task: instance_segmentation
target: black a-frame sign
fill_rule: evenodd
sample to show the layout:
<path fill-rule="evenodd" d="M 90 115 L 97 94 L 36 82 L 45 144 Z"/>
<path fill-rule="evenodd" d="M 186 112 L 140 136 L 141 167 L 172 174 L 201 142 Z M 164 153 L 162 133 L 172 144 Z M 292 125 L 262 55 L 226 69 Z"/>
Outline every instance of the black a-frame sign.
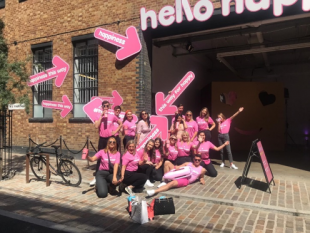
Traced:
<path fill-rule="evenodd" d="M 275 185 L 274 178 L 272 171 L 268 162 L 260 140 L 257 139 L 253 141 L 251 147 L 246 164 L 245 165 L 241 179 L 241 185 L 244 184 L 245 184 L 245 180 L 247 177 L 251 164 L 252 161 L 254 157 L 258 158 L 261 164 L 263 170 L 264 176 L 265 176 L 269 191 L 271 194 L 270 185 L 273 181 L 273 185 Z"/>

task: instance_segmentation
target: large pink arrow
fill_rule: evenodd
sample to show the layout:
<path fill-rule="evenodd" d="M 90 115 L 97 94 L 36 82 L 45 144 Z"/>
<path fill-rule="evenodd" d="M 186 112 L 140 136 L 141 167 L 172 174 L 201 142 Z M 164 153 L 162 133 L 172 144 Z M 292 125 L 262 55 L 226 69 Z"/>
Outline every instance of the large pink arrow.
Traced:
<path fill-rule="evenodd" d="M 30 81 L 28 82 L 28 86 L 33 86 L 39 83 L 49 80 L 53 78 L 57 78 L 55 80 L 55 85 L 58 87 L 60 87 L 63 83 L 65 79 L 70 67 L 68 63 L 67 63 L 62 59 L 58 56 L 54 56 L 52 62 L 55 67 L 49 69 L 45 71 L 38 73 L 34 75 L 30 76 Z"/>
<path fill-rule="evenodd" d="M 100 118 L 100 117 L 102 113 L 102 100 L 99 98 L 97 97 L 93 99 L 88 103 L 84 105 L 83 110 L 87 116 L 91 119 L 93 123 Z M 122 121 L 126 112 L 121 112 L 119 116 L 121 119 Z M 133 121 L 136 122 L 138 121 L 138 117 L 134 114 L 132 114 L 133 116 Z M 110 109 L 108 110 L 108 114 L 114 114 L 114 110 Z"/>
<path fill-rule="evenodd" d="M 153 128 L 152 129 L 151 131 L 146 137 L 137 147 L 137 151 L 145 147 L 146 143 L 151 139 L 155 139 L 157 137 L 161 134 L 161 137 L 163 141 L 167 140 L 168 138 L 168 120 L 166 117 L 162 116 L 151 116 L 150 119 L 151 124 Z"/>
<path fill-rule="evenodd" d="M 44 100 L 42 102 L 42 107 L 49 108 L 53 109 L 62 110 L 60 114 L 63 119 L 73 108 L 72 104 L 69 99 L 67 95 L 63 95 L 62 97 L 62 101 L 64 102 L 59 102 Z"/>
<path fill-rule="evenodd" d="M 108 101 L 111 105 L 112 103 L 112 107 L 110 108 L 114 109 L 115 106 L 120 105 L 123 103 L 123 99 L 120 95 L 116 90 L 113 90 L 112 92 L 112 96 L 114 97 L 108 97 L 102 96 L 96 97 L 94 96 L 90 99 L 92 100 L 96 98 L 100 98 L 103 102 L 105 100 Z"/>
<path fill-rule="evenodd" d="M 177 110 L 177 106 L 172 105 L 190 84 L 194 79 L 195 78 L 195 74 L 193 72 L 189 71 L 174 88 L 169 95 L 165 98 L 164 99 L 164 94 L 165 93 L 161 92 L 156 93 L 155 98 L 155 104 L 156 114 L 159 115 L 174 115 Z"/>
<path fill-rule="evenodd" d="M 131 26 L 127 28 L 126 33 L 127 37 L 121 35 L 102 28 L 97 28 L 94 33 L 94 37 L 98 39 L 120 47 L 120 48 L 116 53 L 116 58 L 119 60 L 123 60 L 141 51 L 142 46 L 136 29 L 134 26 Z"/>

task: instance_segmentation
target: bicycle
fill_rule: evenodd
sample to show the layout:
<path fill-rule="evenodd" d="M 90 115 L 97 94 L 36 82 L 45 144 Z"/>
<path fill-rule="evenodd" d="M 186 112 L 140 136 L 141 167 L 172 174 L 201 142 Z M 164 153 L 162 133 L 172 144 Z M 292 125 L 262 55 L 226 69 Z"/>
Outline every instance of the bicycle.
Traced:
<path fill-rule="evenodd" d="M 51 176 L 51 169 L 54 171 L 52 175 L 57 175 L 61 176 L 65 183 L 71 186 L 76 187 L 80 185 L 82 180 L 80 171 L 76 165 L 72 161 L 73 157 L 62 155 L 64 154 L 58 154 L 58 149 L 61 147 L 53 145 L 52 147 L 55 149 L 56 159 L 56 170 L 50 163 L 49 167 L 51 168 L 49 174 L 49 179 Z M 46 158 L 39 153 L 43 153 L 40 147 L 44 145 L 46 142 L 38 145 L 30 151 L 33 155 L 30 161 L 30 166 L 33 173 L 38 180 L 46 180 Z"/>

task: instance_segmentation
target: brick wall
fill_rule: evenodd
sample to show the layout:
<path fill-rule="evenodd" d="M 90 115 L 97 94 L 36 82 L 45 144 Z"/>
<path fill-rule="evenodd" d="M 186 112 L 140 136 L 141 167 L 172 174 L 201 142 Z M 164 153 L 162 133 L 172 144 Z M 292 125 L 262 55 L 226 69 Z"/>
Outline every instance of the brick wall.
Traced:
<path fill-rule="evenodd" d="M 100 26 L 109 30 L 124 34 L 127 27 L 133 25 L 139 28 L 139 15 L 141 6 L 158 11 L 167 4 L 174 5 L 174 0 L 148 1 L 135 1 L 121 0 L 115 1 L 89 0 L 85 1 L 79 0 L 51 0 L 47 1 L 37 0 L 30 0 L 20 3 L 16 0 L 8 0 L 4 9 L 0 9 L 0 17 L 6 25 L 4 35 L 9 45 L 9 59 L 14 60 L 25 59 L 32 54 L 31 45 L 53 41 L 53 55 L 60 55 L 71 67 L 64 84 L 59 88 L 53 85 L 53 101 L 61 101 L 62 95 L 66 94 L 73 103 L 73 74 L 72 70 L 73 58 L 73 49 L 71 37 L 93 33 L 96 27 Z M 151 112 L 151 70 L 144 41 L 142 40 L 143 50 L 139 55 L 124 65 L 117 63 L 114 54 L 99 45 L 99 72 L 98 89 L 99 95 L 111 96 L 111 91 L 116 89 L 124 99 L 123 109 L 130 109 L 135 112 L 139 112 L 144 109 Z M 28 146 L 28 135 L 38 142 L 46 141 L 52 142 L 61 134 L 71 149 L 79 149 L 84 145 L 87 134 L 97 146 L 98 134 L 92 123 L 69 123 L 69 119 L 74 116 L 70 112 L 64 119 L 60 119 L 60 111 L 53 109 L 53 123 L 29 123 L 28 119 L 32 117 L 32 107 L 29 114 L 19 110 L 13 112 L 13 146 Z M 142 33 L 139 29 L 139 36 L 143 39 Z M 198 1 L 190 1 L 192 5 Z M 13 45 L 15 40 L 18 45 Z M 31 71 L 31 63 L 28 70 Z"/>

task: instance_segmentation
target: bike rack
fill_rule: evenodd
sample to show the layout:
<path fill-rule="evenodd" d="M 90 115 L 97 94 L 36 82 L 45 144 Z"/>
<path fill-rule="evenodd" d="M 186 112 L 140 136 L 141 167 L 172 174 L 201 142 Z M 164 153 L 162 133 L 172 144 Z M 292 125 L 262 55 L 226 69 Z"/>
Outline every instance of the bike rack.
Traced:
<path fill-rule="evenodd" d="M 41 155 L 46 157 L 46 187 L 50 186 L 50 176 L 49 178 L 50 171 L 49 166 L 50 162 L 50 158 L 49 154 L 44 153 L 40 153 L 36 155 Z M 29 176 L 30 160 L 30 156 L 35 154 L 31 152 L 26 154 L 26 183 L 30 183 Z"/>

